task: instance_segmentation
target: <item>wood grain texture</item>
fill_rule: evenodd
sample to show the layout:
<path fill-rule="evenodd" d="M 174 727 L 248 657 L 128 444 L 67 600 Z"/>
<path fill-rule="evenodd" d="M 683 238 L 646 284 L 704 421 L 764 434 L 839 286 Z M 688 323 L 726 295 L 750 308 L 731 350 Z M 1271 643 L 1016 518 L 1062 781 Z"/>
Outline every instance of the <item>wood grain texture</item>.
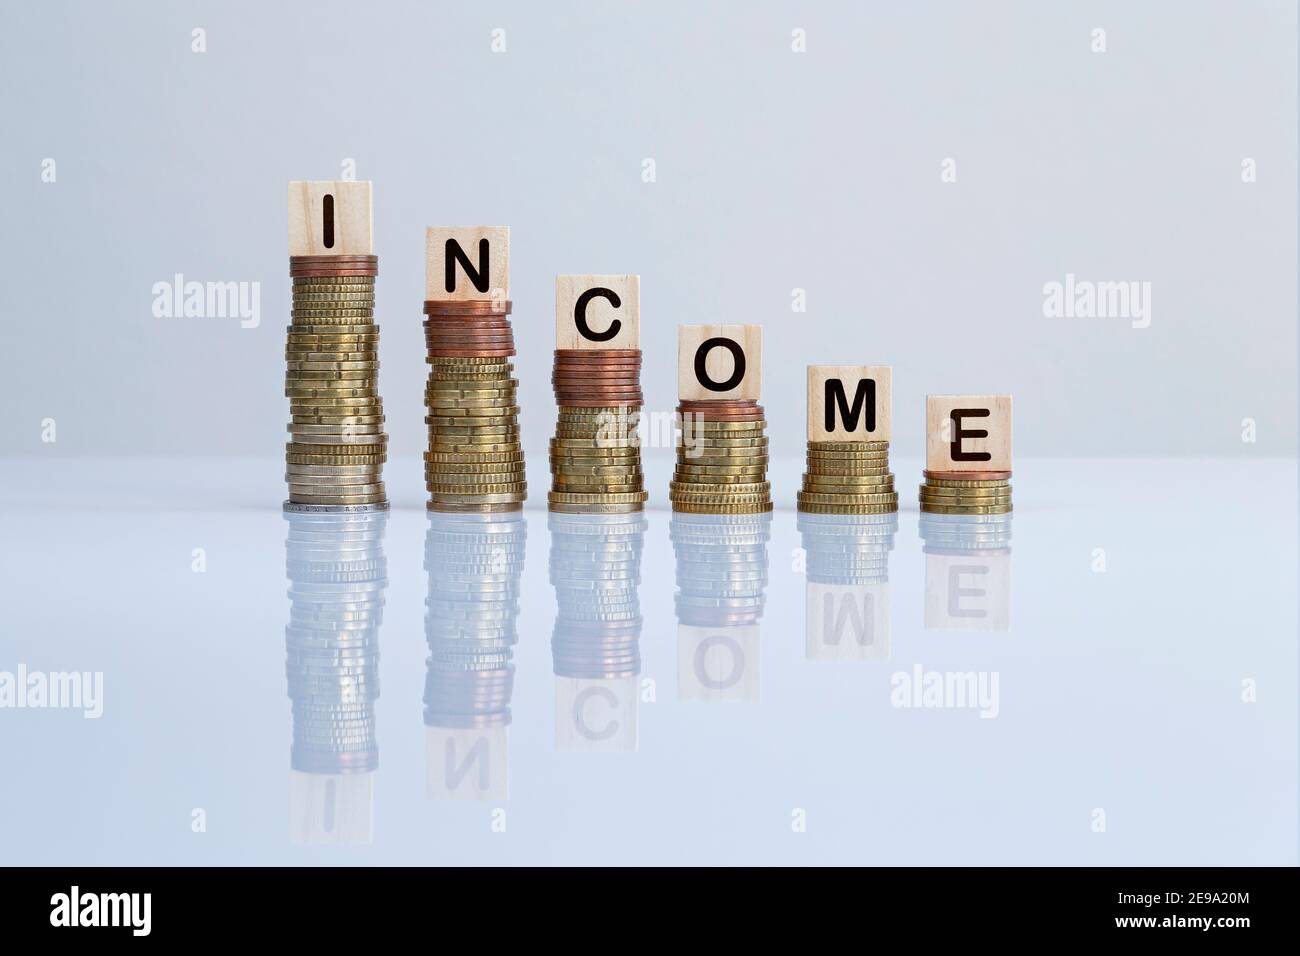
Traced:
<path fill-rule="evenodd" d="M 686 400 L 731 399 L 761 399 L 762 329 L 760 325 L 709 325 L 687 326 L 679 326 L 678 389 L 679 398 Z M 724 390 L 707 387 L 696 374 L 696 358 L 702 345 L 713 339 L 734 343 L 728 347 L 720 344 L 708 349 L 704 361 L 704 376 L 716 384 L 724 384 L 735 379 L 735 384 Z M 737 377 L 736 352 L 743 356 L 743 374 Z"/>
<path fill-rule="evenodd" d="M 892 368 L 887 366 L 859 366 L 815 365 L 807 369 L 807 437 L 809 441 L 890 441 L 892 434 Z M 831 412 L 832 428 L 826 428 L 828 407 Z M 838 383 L 832 387 L 828 403 L 827 382 Z M 846 409 L 857 414 L 855 418 L 845 415 Z"/>
<path fill-rule="evenodd" d="M 926 469 L 933 471 L 1010 471 L 1012 466 L 1012 397 L 1008 395 L 929 395 L 926 406 Z M 959 412 L 958 420 L 954 420 L 953 411 Z M 972 433 L 987 432 L 986 436 Z"/>
<path fill-rule="evenodd" d="M 479 226 L 427 227 L 426 236 L 426 301 L 475 301 L 498 300 L 504 303 L 509 297 L 509 227 Z M 455 254 L 458 247 L 462 256 Z"/>
<path fill-rule="evenodd" d="M 556 348 L 582 350 L 639 349 L 639 275 L 561 275 L 556 277 Z M 587 327 L 586 333 L 581 329 L 578 308 L 580 301 L 583 305 L 581 319 Z M 616 325 L 618 330 L 611 337 L 595 339 L 590 336 L 606 336 Z"/>
<path fill-rule="evenodd" d="M 288 243 L 290 256 L 325 255 L 374 255 L 373 236 L 373 204 L 372 183 L 368 181 L 290 181 L 288 185 Z M 325 219 L 326 196 L 333 197 L 332 245 L 325 245 L 328 235 Z"/>

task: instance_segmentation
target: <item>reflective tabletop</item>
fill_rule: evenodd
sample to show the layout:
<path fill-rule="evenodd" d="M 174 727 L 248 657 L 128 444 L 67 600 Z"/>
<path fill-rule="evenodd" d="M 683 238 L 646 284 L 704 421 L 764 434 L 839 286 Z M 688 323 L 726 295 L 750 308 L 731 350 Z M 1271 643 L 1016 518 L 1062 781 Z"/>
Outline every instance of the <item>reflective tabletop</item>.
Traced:
<path fill-rule="evenodd" d="M 388 463 L 393 510 L 373 515 L 284 515 L 275 462 L 20 460 L 9 465 L 4 499 L 6 624 L 0 637 L 0 732 L 7 772 L 0 803 L 5 861 L 40 864 L 247 863 L 299 864 L 704 863 L 1015 864 L 1296 864 L 1297 520 L 1294 460 L 1028 461 L 1017 465 L 1014 515 L 966 518 L 917 514 L 918 462 L 894 462 L 905 510 L 886 516 L 810 516 L 790 510 L 801 462 L 774 462 L 774 515 L 709 517 L 663 511 L 668 461 L 647 462 L 652 508 L 632 515 L 429 515 L 422 506 L 418 461 Z M 529 473 L 533 502 L 545 501 L 545 460 Z"/>

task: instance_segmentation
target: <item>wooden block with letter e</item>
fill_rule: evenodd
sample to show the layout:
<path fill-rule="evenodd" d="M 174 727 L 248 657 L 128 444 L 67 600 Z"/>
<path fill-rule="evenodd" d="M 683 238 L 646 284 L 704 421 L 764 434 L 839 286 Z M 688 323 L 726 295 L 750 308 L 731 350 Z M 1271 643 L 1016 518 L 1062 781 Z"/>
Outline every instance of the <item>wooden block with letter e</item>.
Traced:
<path fill-rule="evenodd" d="M 498 301 L 503 304 L 509 297 L 509 227 L 456 226 L 452 227 L 428 227 L 426 235 L 426 301 Z"/>
<path fill-rule="evenodd" d="M 817 365 L 807 368 L 807 439 L 811 442 L 844 441 L 890 441 L 892 429 L 892 369 L 887 366 L 851 366 Z"/>
<path fill-rule="evenodd" d="M 639 350 L 639 275 L 559 275 L 556 280 L 556 348 L 563 350 Z"/>
<path fill-rule="evenodd" d="M 932 472 L 1011 472 L 1012 440 L 1012 398 L 1008 395 L 931 395 L 926 397 L 927 441 L 926 470 Z"/>
<path fill-rule="evenodd" d="M 758 400 L 761 396 L 762 328 L 758 325 L 711 325 L 689 326 L 679 326 L 679 398 L 686 401 L 703 401 L 719 399 Z"/>
<path fill-rule="evenodd" d="M 368 181 L 291 181 L 288 185 L 288 243 L 290 256 L 355 255 L 373 255 L 373 217 L 372 184 Z"/>

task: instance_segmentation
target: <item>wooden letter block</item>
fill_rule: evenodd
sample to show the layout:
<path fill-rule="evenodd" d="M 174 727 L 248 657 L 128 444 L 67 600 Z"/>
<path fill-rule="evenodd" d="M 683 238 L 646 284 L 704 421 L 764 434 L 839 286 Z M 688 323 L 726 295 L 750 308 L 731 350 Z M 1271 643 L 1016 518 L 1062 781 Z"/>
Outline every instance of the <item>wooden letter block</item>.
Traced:
<path fill-rule="evenodd" d="M 639 275 L 561 275 L 556 278 L 556 348 L 573 350 L 639 349 Z"/>
<path fill-rule="evenodd" d="M 368 181 L 291 181 L 288 185 L 288 240 L 290 256 L 326 255 L 373 255 L 373 224 L 372 183 Z"/>
<path fill-rule="evenodd" d="M 426 760 L 426 794 L 429 799 L 468 800 L 506 800 L 508 793 L 508 727 L 497 727 L 482 729 L 426 726 L 425 738 Z"/>
<path fill-rule="evenodd" d="M 759 400 L 761 390 L 762 328 L 758 325 L 702 325 L 698 326 L 679 326 L 679 399 L 693 401 L 717 399 Z"/>
<path fill-rule="evenodd" d="M 758 624 L 719 627 L 708 627 L 678 624 L 678 700 L 714 702 L 720 701 L 757 702 L 759 697 L 759 667 L 760 633 Z"/>
<path fill-rule="evenodd" d="M 806 585 L 806 658 L 811 659 L 859 660 L 888 658 L 890 651 L 890 595 L 888 583 L 855 585 L 831 584 L 808 581 Z"/>
<path fill-rule="evenodd" d="M 892 368 L 887 366 L 821 366 L 808 366 L 807 375 L 808 390 L 807 437 L 809 441 L 890 441 L 892 432 Z"/>
<path fill-rule="evenodd" d="M 426 301 L 462 301 L 485 300 L 499 301 L 503 305 L 509 297 L 509 227 L 459 226 L 455 227 L 428 227 L 426 235 Z"/>
<path fill-rule="evenodd" d="M 926 553 L 925 604 L 925 629 L 958 629 L 988 631 L 1005 631 L 1009 629 L 1011 597 L 1010 551 L 1001 553 L 965 555 Z"/>
<path fill-rule="evenodd" d="M 1012 397 L 1007 395 L 927 395 L 926 417 L 927 439 L 926 469 L 939 472 L 980 471 L 1010 471 L 1012 450 Z"/>
<path fill-rule="evenodd" d="M 557 675 L 555 691 L 556 713 L 556 750 L 563 752 L 635 752 L 637 748 L 638 681 L 635 677 L 603 679 L 562 677 Z"/>

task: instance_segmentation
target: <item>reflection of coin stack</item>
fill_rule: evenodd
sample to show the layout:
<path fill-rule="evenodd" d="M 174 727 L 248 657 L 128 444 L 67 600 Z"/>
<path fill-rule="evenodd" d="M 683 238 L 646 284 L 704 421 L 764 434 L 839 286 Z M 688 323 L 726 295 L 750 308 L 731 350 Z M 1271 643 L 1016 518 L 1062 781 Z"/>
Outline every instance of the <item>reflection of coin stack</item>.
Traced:
<path fill-rule="evenodd" d="M 524 461 L 517 422 L 516 381 L 509 357 L 516 354 L 509 320 L 510 302 L 424 302 L 427 355 L 430 371 L 426 394 L 429 449 L 425 456 L 426 483 L 430 494 L 429 508 L 438 511 L 497 512 L 519 510 L 526 496 Z"/>
<path fill-rule="evenodd" d="M 431 514 L 424 559 L 429 581 L 425 630 L 430 654 L 427 662 L 424 721 L 429 731 L 430 788 L 452 796 L 457 776 L 450 770 L 444 775 L 439 768 L 478 758 L 471 753 L 483 738 L 492 737 L 511 723 L 510 703 L 514 672 L 513 649 L 517 640 L 516 621 L 519 610 L 519 586 L 527 527 L 521 514 Z M 497 756 L 504 760 L 503 745 Z"/>
<path fill-rule="evenodd" d="M 808 658 L 860 658 L 889 656 L 888 563 L 898 525 L 897 513 L 798 514 L 798 526 L 806 559 L 806 649 Z"/>
<path fill-rule="evenodd" d="M 682 698 L 706 700 L 756 700 L 758 687 L 758 625 L 763 612 L 768 571 L 767 543 L 770 537 L 771 514 L 678 514 L 673 514 L 669 532 L 676 558 L 679 688 Z"/>
<path fill-rule="evenodd" d="M 677 444 L 677 466 L 669 489 L 674 512 L 747 515 L 772 511 L 770 484 L 766 477 L 768 454 L 764 412 L 756 400 L 729 399 L 725 400 L 682 400 L 677 408 L 680 432 Z"/>
<path fill-rule="evenodd" d="M 286 631 L 286 670 L 293 717 L 293 833 L 301 842 L 368 841 L 370 830 L 371 773 L 378 765 L 378 751 L 375 730 L 375 702 L 378 696 L 378 634 L 387 580 L 383 544 L 386 514 L 290 514 L 285 566 L 290 583 L 291 615 Z"/>
<path fill-rule="evenodd" d="M 925 625 L 929 629 L 1007 630 L 1010 625 L 1010 567 L 1012 520 L 1008 505 L 1008 513 L 922 513 L 919 524 L 926 564 Z"/>
<path fill-rule="evenodd" d="M 637 427 L 643 400 L 640 385 L 641 349 L 557 349 L 552 380 L 559 409 L 556 434 L 551 443 L 552 489 L 547 498 L 552 512 L 622 513 L 642 510 L 648 494 L 644 489 Z"/>
<path fill-rule="evenodd" d="M 888 460 L 889 441 L 808 441 L 807 446 L 807 470 L 804 475 L 802 489 L 798 494 L 798 511 L 814 514 L 839 515 L 871 515 L 897 512 L 898 498 Z"/>
<path fill-rule="evenodd" d="M 643 537 L 648 523 L 642 514 L 551 514 L 549 524 L 551 533 L 550 578 L 555 589 L 558 612 L 552 639 L 553 666 L 557 681 L 557 742 L 567 749 L 636 749 L 636 697 L 634 680 L 640 671 L 639 641 L 642 623 L 638 594 Z"/>
<path fill-rule="evenodd" d="M 369 183 L 295 183 L 289 185 L 290 229 L 290 271 L 293 283 L 292 319 L 286 345 L 286 394 L 291 404 L 290 442 L 286 446 L 286 480 L 289 486 L 288 510 L 362 511 L 388 507 L 381 471 L 386 455 L 383 406 L 377 390 L 378 329 L 374 321 L 374 282 L 378 267 L 371 249 L 370 224 L 371 196 Z M 321 253 L 332 250 L 329 254 L 294 254 L 306 250 Z"/>

